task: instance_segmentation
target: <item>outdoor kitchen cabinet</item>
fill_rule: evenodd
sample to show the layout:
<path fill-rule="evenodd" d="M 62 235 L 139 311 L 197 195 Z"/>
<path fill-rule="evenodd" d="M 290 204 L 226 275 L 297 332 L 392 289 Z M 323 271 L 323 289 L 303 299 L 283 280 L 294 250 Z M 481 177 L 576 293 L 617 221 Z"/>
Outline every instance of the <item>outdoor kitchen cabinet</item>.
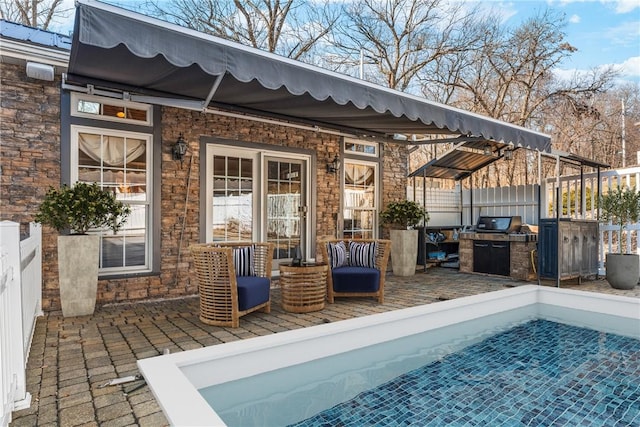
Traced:
<path fill-rule="evenodd" d="M 473 265 L 474 272 L 492 274 L 506 276 L 510 276 L 510 241 L 473 240 Z"/>
<path fill-rule="evenodd" d="M 598 271 L 597 255 L 598 245 L 598 225 L 597 221 L 563 218 L 559 220 L 555 219 L 541 219 L 539 226 L 539 243 L 540 277 L 562 280 L 592 276 L 597 275 Z"/>

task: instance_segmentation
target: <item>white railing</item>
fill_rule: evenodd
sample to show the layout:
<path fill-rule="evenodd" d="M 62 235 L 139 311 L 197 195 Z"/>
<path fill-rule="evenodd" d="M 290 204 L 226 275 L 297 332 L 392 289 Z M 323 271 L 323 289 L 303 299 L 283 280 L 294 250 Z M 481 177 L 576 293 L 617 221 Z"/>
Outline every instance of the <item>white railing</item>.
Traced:
<path fill-rule="evenodd" d="M 20 242 L 20 227 L 18 223 L 3 220 L 0 224 L 0 426 L 7 426 L 11 419 L 11 412 L 30 407 L 31 397 L 26 390 L 26 364 L 35 326 L 36 317 L 42 314 L 41 305 L 42 284 L 41 251 L 41 226 L 34 224 L 30 224 L 30 237 Z"/>

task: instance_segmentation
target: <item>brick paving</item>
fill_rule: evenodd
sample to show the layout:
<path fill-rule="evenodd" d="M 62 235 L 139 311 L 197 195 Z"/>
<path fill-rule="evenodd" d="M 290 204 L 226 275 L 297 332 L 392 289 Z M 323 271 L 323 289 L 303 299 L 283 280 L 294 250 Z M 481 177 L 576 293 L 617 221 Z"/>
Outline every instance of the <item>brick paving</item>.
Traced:
<path fill-rule="evenodd" d="M 237 329 L 208 326 L 198 321 L 198 298 L 194 297 L 165 301 L 103 306 L 98 308 L 93 316 L 64 319 L 60 312 L 50 312 L 38 319 L 28 362 L 27 389 L 33 395 L 30 408 L 13 413 L 12 427 L 27 426 L 165 426 L 167 422 L 150 390 L 139 381 L 114 386 L 100 387 L 109 380 L 138 374 L 136 360 L 162 354 L 167 349 L 172 353 L 336 321 L 497 290 L 536 282 L 523 282 L 501 277 L 467 274 L 451 269 L 433 268 L 410 277 L 398 277 L 388 274 L 384 305 L 377 304 L 373 299 L 340 298 L 321 311 L 303 314 L 283 312 L 277 281 L 272 293 L 272 310 L 270 314 L 257 312 L 244 316 Z M 576 283 L 563 283 L 562 287 L 640 298 L 640 287 L 627 291 L 614 290 L 602 279 Z M 543 285 L 555 286 L 555 282 L 547 282 Z"/>

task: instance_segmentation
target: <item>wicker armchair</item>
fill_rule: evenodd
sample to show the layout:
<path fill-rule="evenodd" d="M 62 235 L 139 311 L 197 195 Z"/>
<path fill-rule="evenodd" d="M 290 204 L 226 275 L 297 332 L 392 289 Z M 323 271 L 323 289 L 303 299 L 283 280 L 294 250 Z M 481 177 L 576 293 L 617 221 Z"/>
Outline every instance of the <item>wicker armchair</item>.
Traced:
<path fill-rule="evenodd" d="M 376 298 L 379 303 L 384 303 L 384 289 L 386 272 L 390 251 L 391 240 L 375 239 L 325 239 L 318 242 L 320 246 L 316 254 L 321 254 L 329 266 L 330 270 L 327 281 L 327 288 L 328 302 L 333 303 L 335 297 L 362 297 L 370 296 Z M 348 259 L 352 243 L 366 244 L 376 242 L 376 249 L 372 267 L 358 265 L 353 259 Z M 344 265 L 335 266 L 329 251 L 329 244 L 335 245 L 340 242 L 344 242 L 346 249 L 347 258 Z"/>
<path fill-rule="evenodd" d="M 271 243 L 241 242 L 222 242 L 210 244 L 197 244 L 190 247 L 193 259 L 200 297 L 200 320 L 208 325 L 239 327 L 239 318 L 244 315 L 260 309 L 265 313 L 270 313 L 270 293 L 272 262 L 274 245 Z M 237 271 L 238 264 L 241 271 Z"/>

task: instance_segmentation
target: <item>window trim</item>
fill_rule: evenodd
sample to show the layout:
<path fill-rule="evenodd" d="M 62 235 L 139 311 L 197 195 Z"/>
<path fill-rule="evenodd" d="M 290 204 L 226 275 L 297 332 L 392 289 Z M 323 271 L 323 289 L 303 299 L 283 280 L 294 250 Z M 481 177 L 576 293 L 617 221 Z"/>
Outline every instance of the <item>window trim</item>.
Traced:
<path fill-rule="evenodd" d="M 70 176 L 71 172 L 70 153 L 71 125 L 80 125 L 143 133 L 152 135 L 152 154 L 153 163 L 151 167 L 153 174 L 151 178 L 154 197 L 151 204 L 152 208 L 151 219 L 152 225 L 153 247 L 149 248 L 151 271 L 123 272 L 119 274 L 104 276 L 99 272 L 99 279 L 107 278 L 112 279 L 121 279 L 150 276 L 158 276 L 161 272 L 161 217 L 162 213 L 161 198 L 161 184 L 162 152 L 162 106 L 149 104 L 152 112 L 151 121 L 155 126 L 150 126 L 138 123 L 133 124 L 116 121 L 104 121 L 97 117 L 86 118 L 71 115 L 71 97 L 75 92 L 62 89 L 60 101 L 61 121 L 60 126 L 60 159 L 61 163 L 60 184 L 71 185 Z"/>
<path fill-rule="evenodd" d="M 253 155 L 254 161 L 263 164 L 265 157 L 289 158 L 303 160 L 307 165 L 305 169 L 307 174 L 305 192 L 306 190 L 307 206 L 315 206 L 316 200 L 316 185 L 315 178 L 317 171 L 317 155 L 315 151 L 300 148 L 288 147 L 278 147 L 273 145 L 212 137 L 208 136 L 200 138 L 200 213 L 200 242 L 211 242 L 212 236 L 210 229 L 212 214 L 210 210 L 212 199 L 212 195 L 207 181 L 212 174 L 212 164 L 209 160 L 213 152 L 220 154 L 220 150 L 228 150 L 235 157 L 249 156 Z M 307 236 L 307 246 L 304 253 L 315 253 L 316 229 L 314 225 L 316 221 L 316 209 L 309 209 L 305 232 Z M 255 190 L 257 195 L 257 201 L 254 205 L 254 219 L 257 214 L 264 216 L 263 198 L 266 183 L 262 179 L 264 171 L 260 165 L 260 175 L 255 184 Z M 262 224 L 257 224 L 253 234 L 254 239 L 266 241 Z"/>
<path fill-rule="evenodd" d="M 123 101 L 113 98 L 109 98 L 92 95 L 77 93 L 79 92 L 71 92 L 70 116 L 79 117 L 90 119 L 118 123 L 125 123 L 146 126 L 153 126 L 153 106 L 148 104 L 144 104 L 127 101 Z M 143 121 L 131 119 L 114 117 L 106 115 L 85 113 L 77 110 L 78 102 L 81 100 L 111 105 L 119 107 L 136 109 L 146 111 L 146 115 L 147 119 Z"/>
<path fill-rule="evenodd" d="M 343 140 L 343 152 L 345 156 L 349 155 L 370 157 L 379 158 L 380 154 L 380 150 L 379 143 L 363 140 L 352 138 L 345 137 Z M 356 151 L 347 149 L 347 144 L 360 145 L 366 147 L 373 147 L 375 153 L 369 153 L 365 151 Z"/>
<path fill-rule="evenodd" d="M 341 206 L 342 228 L 341 233 L 344 237 L 344 218 L 346 210 L 356 210 L 357 207 L 350 207 L 346 206 L 346 199 L 345 195 L 346 183 L 346 165 L 347 163 L 359 165 L 371 166 L 374 170 L 374 183 L 375 187 L 373 200 L 374 206 L 370 209 L 358 209 L 362 211 L 373 211 L 372 238 L 378 238 L 379 232 L 379 224 L 377 212 L 380 210 L 381 195 L 381 183 L 380 174 L 381 166 L 379 161 L 373 160 L 364 160 L 345 156 L 343 163 L 341 182 L 341 191 L 342 195 Z"/>
<path fill-rule="evenodd" d="M 78 169 L 79 165 L 78 150 L 78 135 L 81 133 L 90 133 L 120 137 L 140 139 L 146 141 L 146 178 L 145 183 L 147 195 L 146 201 L 132 204 L 146 206 L 147 211 L 145 217 L 145 265 L 102 268 L 99 269 L 99 276 L 111 277 L 123 275 L 146 274 L 151 273 L 154 269 L 154 238 L 153 234 L 154 222 L 154 214 L 153 210 L 154 204 L 153 154 L 154 136 L 152 133 L 147 133 L 127 131 L 103 127 L 71 124 L 69 127 L 70 135 L 69 149 L 70 147 L 69 163 L 70 167 L 69 182 L 72 185 L 78 182 Z"/>

